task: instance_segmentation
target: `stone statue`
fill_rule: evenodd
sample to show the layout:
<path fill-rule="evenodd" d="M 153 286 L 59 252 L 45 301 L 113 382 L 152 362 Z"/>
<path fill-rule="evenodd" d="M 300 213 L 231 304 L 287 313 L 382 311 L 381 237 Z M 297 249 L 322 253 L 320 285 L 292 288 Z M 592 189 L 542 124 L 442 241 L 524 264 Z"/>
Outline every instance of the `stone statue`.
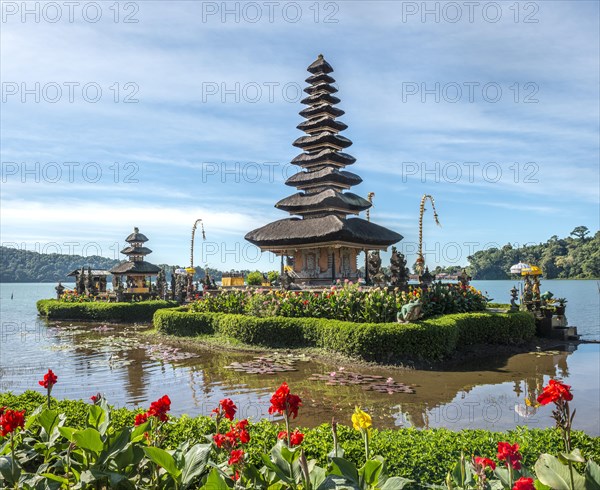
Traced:
<path fill-rule="evenodd" d="M 390 271 L 391 275 L 390 280 L 392 286 L 400 288 L 402 290 L 407 290 L 409 278 L 410 273 L 408 268 L 406 265 L 406 260 L 403 254 L 398 252 L 395 246 L 392 246 L 392 252 L 390 260 Z"/>
<path fill-rule="evenodd" d="M 175 301 L 175 294 L 176 290 L 177 278 L 175 272 L 175 267 L 172 267 L 171 276 L 171 299 Z"/>
<path fill-rule="evenodd" d="M 466 289 L 469 285 L 470 281 L 472 278 L 468 274 L 465 268 L 463 268 L 461 273 L 458 277 L 458 280 L 461 286 Z"/>
<path fill-rule="evenodd" d="M 519 309 L 519 305 L 517 304 L 518 292 L 516 286 L 512 286 L 514 287 L 510 290 L 511 294 L 511 298 L 510 302 L 511 308 L 510 306 L 510 311 L 518 311 Z"/>
<path fill-rule="evenodd" d="M 76 285 L 76 291 L 78 295 L 83 295 L 85 292 L 85 269 L 82 267 L 78 275 L 77 274 Z"/>
<path fill-rule="evenodd" d="M 91 267 L 88 267 L 86 281 L 85 285 L 87 293 L 92 295 L 93 296 L 97 295 L 97 291 L 96 286 L 93 280 L 93 276 L 92 272 Z"/>
<path fill-rule="evenodd" d="M 397 316 L 397 321 L 400 323 L 407 323 L 418 320 L 422 314 L 422 304 L 419 299 L 415 299 L 404 305 L 398 313 Z"/>
<path fill-rule="evenodd" d="M 381 263 L 382 263 L 379 251 L 369 251 L 368 261 L 367 265 L 369 269 L 369 276 L 372 283 L 379 286 L 384 286 L 387 279 L 381 267 Z"/>
<path fill-rule="evenodd" d="M 423 274 L 419 276 L 419 279 L 420 285 L 423 290 L 427 290 L 431 284 L 432 284 L 435 279 L 435 275 L 432 275 L 429 270 L 427 266 L 426 266 Z"/>
<path fill-rule="evenodd" d="M 184 293 L 186 288 L 187 282 L 187 276 L 180 274 L 175 274 L 175 294 L 174 299 L 179 303 L 183 303 L 184 297 Z"/>
<path fill-rule="evenodd" d="M 60 300 L 64 292 L 65 288 L 60 281 L 59 281 L 58 285 L 55 288 L 55 289 L 57 293 L 57 300 Z"/>
<path fill-rule="evenodd" d="M 156 287 L 157 294 L 160 299 L 166 299 L 167 291 L 167 286 L 165 270 L 162 267 L 157 274 Z"/>

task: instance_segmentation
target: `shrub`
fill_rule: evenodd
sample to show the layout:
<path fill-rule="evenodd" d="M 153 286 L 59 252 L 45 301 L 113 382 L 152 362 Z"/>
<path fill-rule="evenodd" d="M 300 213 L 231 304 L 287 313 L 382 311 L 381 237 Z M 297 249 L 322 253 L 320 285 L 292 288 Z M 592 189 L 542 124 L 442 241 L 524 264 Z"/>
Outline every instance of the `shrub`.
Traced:
<path fill-rule="evenodd" d="M 183 336 L 192 336 L 202 334 L 215 334 L 234 338 L 244 343 L 275 347 L 319 347 L 345 355 L 378 362 L 393 363 L 410 360 L 438 360 L 449 356 L 463 346 L 477 344 L 496 344 L 517 343 L 531 339 L 535 332 L 534 318 L 526 312 L 508 313 L 463 313 L 443 316 L 416 323 L 403 324 L 395 323 L 359 323 L 317 318 L 256 317 L 245 315 L 234 315 L 219 313 L 200 313 L 168 309 L 157 311 L 154 318 L 154 326 L 164 333 Z"/>
<path fill-rule="evenodd" d="M 412 287 L 407 292 L 396 288 L 373 288 L 365 289 L 348 281 L 319 292 L 311 291 L 279 291 L 248 288 L 244 291 L 237 290 L 231 291 L 227 290 L 208 294 L 192 305 L 192 310 L 202 312 L 243 313 L 261 317 L 279 316 L 292 318 L 303 317 L 334 319 L 354 322 L 375 323 L 394 322 L 402 306 L 414 300 L 419 300 L 422 304 L 422 311 L 425 318 L 437 315 L 485 310 L 487 299 L 482 293 L 474 288 L 455 284 L 434 283 L 428 290 Z M 263 281 L 262 274 L 259 283 L 257 275 L 255 284 L 259 284 Z"/>
<path fill-rule="evenodd" d="M 37 301 L 37 308 L 40 315 L 45 316 L 49 319 L 72 320 L 106 321 L 129 322 L 151 321 L 155 312 L 160 309 L 177 307 L 177 302 L 173 301 L 156 300 L 148 301 L 125 303 L 88 302 L 76 303 L 63 302 L 56 300 L 48 299 Z"/>
<path fill-rule="evenodd" d="M 492 455 L 496 453 L 498 442 L 507 440 L 519 444 L 524 466 L 531 467 L 542 452 L 559 453 L 563 447 L 561 432 L 555 429 L 533 429 L 519 427 L 506 433 L 483 430 L 464 430 L 456 432 L 446 429 L 435 429 L 421 430 L 410 428 L 404 429 L 372 430 L 370 440 L 371 451 L 384 457 L 389 475 L 406 477 L 422 483 L 438 484 L 443 483 L 449 469 L 453 468 L 462 453 L 470 455 L 472 450 L 477 455 Z M 163 448 L 174 448 L 185 442 L 191 445 L 207 442 L 207 437 L 215 432 L 215 419 L 207 416 L 191 417 L 184 415 L 180 417 L 172 417 L 161 429 Z M 265 419 L 250 425 L 251 439 L 246 448 L 250 463 L 263 465 L 261 455 L 267 453 L 277 440 L 277 433 L 284 428 Z M 311 429 L 300 429 L 305 436 L 302 446 L 308 459 L 316 459 L 319 465 L 326 466 L 333 442 L 330 424 L 323 424 Z M 84 429 L 89 422 L 90 404 L 80 400 L 52 400 L 53 409 L 66 416 L 65 425 L 74 429 Z M 345 452 L 345 458 L 354 464 L 362 464 L 364 460 L 364 449 L 363 440 L 360 433 L 348 426 L 339 424 L 337 430 L 339 443 Z M 0 393 L 0 405 L 16 410 L 26 410 L 26 418 L 32 415 L 37 407 L 45 402 L 45 395 L 31 391 L 19 395 Z M 586 457 L 598 460 L 600 456 L 600 439 L 575 430 L 572 434 L 572 442 Z M 126 427 L 133 425 L 135 416 L 142 411 L 119 408 L 111 410 L 110 419 L 115 433 Z M 50 471 L 55 472 L 61 471 L 53 467 Z M 27 458 L 34 454 L 32 450 Z"/>
<path fill-rule="evenodd" d="M 256 271 L 254 272 L 250 272 L 247 276 L 246 281 L 248 285 L 256 285 L 260 286 L 262 284 L 263 280 L 263 275 L 260 271 Z"/>

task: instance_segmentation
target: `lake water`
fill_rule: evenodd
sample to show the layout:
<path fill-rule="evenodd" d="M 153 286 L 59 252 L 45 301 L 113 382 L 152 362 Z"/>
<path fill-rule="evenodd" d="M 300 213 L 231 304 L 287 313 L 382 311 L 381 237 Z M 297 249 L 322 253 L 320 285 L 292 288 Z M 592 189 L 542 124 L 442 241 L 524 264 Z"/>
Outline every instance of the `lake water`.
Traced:
<path fill-rule="evenodd" d="M 239 408 L 240 416 L 253 419 L 268 418 L 269 397 L 282 381 L 287 381 L 304 403 L 297 423 L 310 427 L 333 418 L 348 425 L 355 405 L 360 405 L 372 413 L 375 427 L 445 427 L 456 430 L 469 427 L 505 430 L 520 425 L 547 427 L 553 424 L 548 406 L 527 414 L 524 400 L 535 396 L 550 377 L 559 377 L 572 385 L 577 411 L 574 426 L 593 435 L 600 435 L 600 344 L 571 345 L 559 344 L 548 352 L 493 356 L 452 369 L 431 371 L 402 369 L 361 368 L 328 364 L 314 360 L 298 361 L 295 371 L 269 375 L 238 372 L 225 368 L 231 364 L 251 361 L 255 355 L 162 345 L 153 345 L 142 332 L 148 327 L 138 326 L 47 322 L 37 317 L 35 300 L 54 296 L 54 284 L 1 284 L 0 289 L 0 311 L 2 322 L 0 345 L 0 390 L 18 393 L 30 389 L 43 391 L 37 382 L 49 367 L 57 373 L 59 380 L 52 393 L 59 398 L 86 398 L 100 391 L 116 406 L 143 407 L 164 394 L 171 396 L 173 414 L 208 415 L 222 397 L 232 397 Z M 587 339 L 600 339 L 600 311 L 596 281 L 543 281 L 543 291 L 550 290 L 558 297 L 568 297 L 567 317 Z M 367 390 L 361 385 L 337 385 L 308 379 L 317 374 L 335 380 L 348 371 L 359 371 L 361 375 L 376 375 L 412 386 L 415 393 L 381 393 Z M 473 281 L 474 286 L 485 291 L 498 302 L 507 302 L 512 281 Z"/>

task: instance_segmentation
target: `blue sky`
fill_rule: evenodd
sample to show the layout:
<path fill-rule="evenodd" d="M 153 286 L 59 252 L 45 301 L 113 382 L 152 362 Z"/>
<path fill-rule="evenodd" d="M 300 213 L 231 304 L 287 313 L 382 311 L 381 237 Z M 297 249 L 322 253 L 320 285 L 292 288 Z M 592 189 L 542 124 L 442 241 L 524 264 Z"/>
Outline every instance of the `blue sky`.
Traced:
<path fill-rule="evenodd" d="M 343 134 L 355 143 L 347 150 L 358 159 L 349 170 L 359 174 L 364 182 L 353 190 L 362 196 L 375 191 L 372 219 L 404 235 L 399 247 L 415 261 L 419 200 L 424 193 L 433 194 L 443 227 L 434 226 L 430 210 L 425 217 L 425 249 L 428 266 L 466 264 L 469 252 L 509 242 L 519 244 L 544 241 L 552 235 L 566 236 L 577 225 L 599 228 L 599 2 L 482 2 L 471 11 L 465 2 L 267 2 L 140 1 L 115 3 L 83 2 L 72 11 L 61 1 L 49 7 L 37 2 L 9 2 L 2 2 L 1 45 L 2 110 L 1 125 L 2 194 L 0 203 L 2 244 L 32 250 L 116 257 L 125 237 L 135 225 L 150 238 L 151 262 L 188 264 L 190 228 L 197 217 L 204 219 L 207 241 L 197 249 L 195 262 L 218 268 L 277 268 L 277 261 L 244 241 L 245 232 L 288 215 L 272 205 L 295 190 L 282 184 L 296 170 L 287 163 L 299 153 L 291 144 L 299 135 L 300 88 L 305 88 L 306 68 L 321 52 L 333 66 L 347 129 Z"/>

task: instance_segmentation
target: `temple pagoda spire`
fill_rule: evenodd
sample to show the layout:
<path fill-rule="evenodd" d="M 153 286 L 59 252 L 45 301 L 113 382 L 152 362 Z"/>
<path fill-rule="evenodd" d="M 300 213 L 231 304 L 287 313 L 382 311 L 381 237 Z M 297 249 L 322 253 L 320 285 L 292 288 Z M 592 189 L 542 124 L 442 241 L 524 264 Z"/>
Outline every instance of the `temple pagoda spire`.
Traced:
<path fill-rule="evenodd" d="M 348 126 L 337 118 L 344 115 L 344 111 L 335 106 L 341 101 L 335 94 L 339 91 L 333 86 L 335 79 L 330 75 L 334 68 L 321 55 L 307 68 L 310 75 L 305 81 L 310 85 L 304 89 L 307 95 L 300 103 L 308 106 L 299 113 L 305 120 L 296 127 L 306 134 L 296 139 L 292 144 L 303 151 L 290 162 L 302 169 L 284 183 L 300 191 L 277 202 L 275 207 L 297 216 L 274 222 L 247 234 L 246 239 L 260 247 L 280 255 L 294 256 L 294 268 L 299 278 L 311 283 L 329 281 L 338 277 L 357 278 L 356 256 L 359 252 L 374 249 L 384 249 L 402 239 L 401 235 L 373 223 L 357 218 L 347 218 L 370 208 L 372 204 L 362 197 L 347 190 L 361 183 L 363 179 L 344 168 L 355 163 L 356 159 L 344 151 L 352 145 L 352 141 L 340 134 Z"/>

